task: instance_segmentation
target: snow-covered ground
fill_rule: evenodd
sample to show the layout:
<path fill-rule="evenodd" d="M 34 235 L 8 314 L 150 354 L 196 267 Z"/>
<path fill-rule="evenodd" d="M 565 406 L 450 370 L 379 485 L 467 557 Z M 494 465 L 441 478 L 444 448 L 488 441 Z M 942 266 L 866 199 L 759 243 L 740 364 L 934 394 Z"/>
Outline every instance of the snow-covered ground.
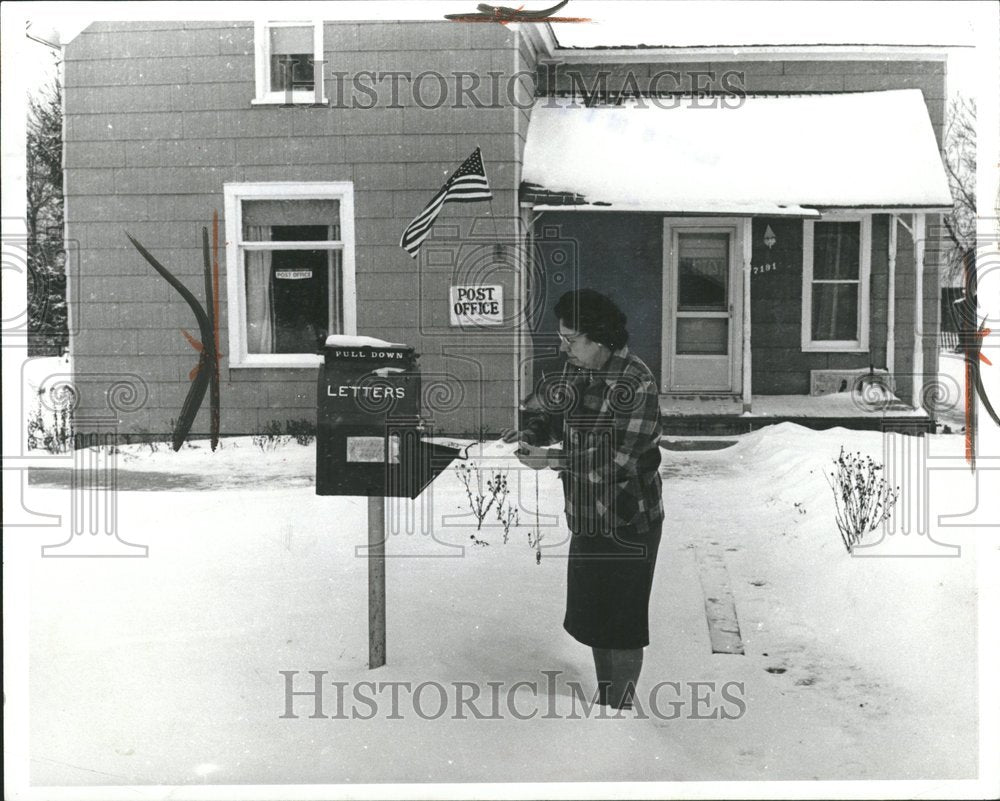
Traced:
<path fill-rule="evenodd" d="M 976 508 L 976 482 L 966 469 L 938 470 L 930 476 L 929 517 L 932 538 L 962 545 L 960 558 L 851 558 L 833 525 L 833 498 L 825 477 L 841 447 L 883 459 L 881 434 L 837 429 L 818 432 L 782 423 L 736 438 L 733 446 L 713 451 L 663 450 L 667 517 L 651 602 L 651 637 L 639 689 L 642 710 L 613 717 L 584 714 L 570 683 L 594 692 L 591 653 L 562 631 L 567 543 L 556 476 L 537 473 L 542 556 L 539 563 L 527 541 L 535 521 L 535 472 L 519 471 L 510 445 L 488 443 L 470 454 L 482 469 L 507 469 L 522 521 L 503 545 L 502 527 L 488 519 L 477 545 L 464 491 L 453 470 L 445 471 L 418 501 L 391 501 L 387 544 L 387 666 L 368 671 L 367 621 L 366 500 L 314 495 L 314 448 L 288 443 L 263 451 L 248 438 L 230 439 L 214 454 L 203 441 L 179 451 L 132 444 L 118 454 L 117 537 L 149 548 L 147 558 L 41 558 L 40 547 L 70 540 L 71 499 L 64 474 L 40 472 L 25 496 L 31 508 L 62 515 L 60 527 L 4 530 L 5 575 L 23 579 L 8 595 L 8 626 L 26 622 L 28 696 L 13 699 L 29 713 L 26 753 L 32 785 L 56 785 L 494 782 L 974 778 L 979 764 L 978 714 L 977 563 L 996 554 L 980 529 L 942 527 L 939 517 Z M 746 653 L 712 654 L 704 605 L 713 588 L 702 557 L 720 553 Z M 925 437 L 930 466 L 962 467 L 962 436 Z M 312 671 L 324 671 L 322 719 L 308 696 L 293 697 L 290 719 L 283 671 L 292 671 L 295 691 L 313 689 Z M 889 543 L 927 544 L 927 537 L 893 535 L 867 552 L 885 556 Z M 980 509 L 964 522 L 1000 519 L 980 497 Z M 478 691 L 479 719 L 455 698 Z M 92 506 L 101 526 L 109 511 Z"/>

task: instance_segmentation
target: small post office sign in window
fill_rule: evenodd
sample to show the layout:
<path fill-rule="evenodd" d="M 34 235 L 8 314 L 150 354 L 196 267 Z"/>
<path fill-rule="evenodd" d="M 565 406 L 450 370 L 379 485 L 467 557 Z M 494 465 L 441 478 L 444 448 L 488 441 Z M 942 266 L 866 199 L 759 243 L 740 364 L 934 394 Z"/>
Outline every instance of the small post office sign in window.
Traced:
<path fill-rule="evenodd" d="M 316 354 L 330 334 L 355 334 L 356 324 L 353 255 L 353 188 L 345 183 L 301 183 L 225 184 L 230 318 L 230 367 L 302 367 L 319 365 L 321 358 Z"/>
<path fill-rule="evenodd" d="M 450 320 L 453 327 L 469 326 L 469 327 L 503 325 L 503 289 L 501 285 L 463 285 L 450 287 Z"/>

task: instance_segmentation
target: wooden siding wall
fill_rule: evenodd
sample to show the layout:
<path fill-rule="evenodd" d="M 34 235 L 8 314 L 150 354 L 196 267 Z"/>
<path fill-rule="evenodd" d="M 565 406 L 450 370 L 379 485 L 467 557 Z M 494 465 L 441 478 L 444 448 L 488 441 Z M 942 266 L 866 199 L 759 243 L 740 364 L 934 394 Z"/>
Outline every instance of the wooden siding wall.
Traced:
<path fill-rule="evenodd" d="M 536 252 L 543 260 L 545 280 L 531 300 L 543 312 L 535 339 L 537 355 L 533 378 L 562 368 L 552 334 L 557 324 L 551 308 L 564 290 L 580 287 L 593 287 L 614 297 L 629 317 L 630 345 L 660 379 L 662 343 L 662 215 L 603 212 L 545 212 L 535 226 Z M 831 353 L 801 352 L 802 259 L 803 221 L 778 218 L 754 218 L 752 225 L 752 255 L 751 298 L 752 387 L 754 394 L 809 394 L 811 369 L 886 368 L 889 215 L 874 215 L 872 223 L 869 351 L 862 353 Z M 896 296 L 896 385 L 901 397 L 908 397 L 912 387 L 914 298 L 913 245 L 901 226 L 897 243 Z M 763 244 L 764 232 L 769 225 L 777 241 L 770 250 Z"/>
<path fill-rule="evenodd" d="M 428 410 L 439 430 L 462 434 L 512 423 L 514 354 L 513 326 L 464 332 L 448 327 L 448 287 L 457 280 L 503 284 L 507 315 L 514 316 L 514 257 L 509 246 L 501 259 L 489 259 L 498 236 L 512 242 L 517 211 L 516 191 L 526 118 L 501 95 L 498 108 L 418 108 L 410 92 L 400 92 L 399 108 L 391 108 L 386 83 L 374 109 L 254 107 L 254 43 L 251 23 L 95 23 L 66 47 L 66 181 L 69 235 L 81 252 L 80 279 L 70 290 L 71 313 L 80 333 L 71 342 L 82 397 L 78 419 L 107 412 L 107 390 L 119 375 L 139 376 L 149 387 L 144 407 L 119 413 L 121 432 L 168 432 L 188 390 L 188 372 L 197 359 L 179 329 L 198 330 L 188 307 L 127 243 L 123 232 L 128 229 L 201 298 L 202 290 L 201 226 L 209 224 L 213 208 L 222 213 L 224 181 L 353 181 L 355 193 L 358 333 L 411 343 L 420 351 L 428 396 L 439 401 Z M 435 71 L 447 77 L 450 98 L 456 98 L 454 71 L 512 74 L 517 66 L 535 69 L 530 51 L 515 56 L 515 34 L 504 26 L 439 23 L 360 23 L 326 23 L 324 37 L 328 98 L 335 100 L 329 77 L 336 71 Z M 222 429 L 229 434 L 257 432 L 273 420 L 315 419 L 315 369 L 230 369 L 225 355 L 222 362 Z M 475 146 L 481 146 L 495 199 L 491 203 L 447 204 L 422 258 L 415 261 L 397 246 L 401 232 Z M 222 351 L 228 353 L 225 251 L 222 256 Z M 207 400 L 194 425 L 197 434 L 208 431 Z M 426 96 L 436 97 L 438 83 L 432 80 Z"/>
<path fill-rule="evenodd" d="M 752 384 L 754 394 L 808 394 L 810 389 L 810 370 L 822 369 L 885 368 L 887 326 L 888 250 L 888 215 L 874 215 L 872 227 L 871 261 L 869 351 L 862 353 L 831 353 L 801 352 L 803 256 L 802 247 L 803 223 L 798 220 L 759 218 L 753 221 L 752 244 L 751 306 Z M 914 279 L 912 265 L 912 252 L 898 247 L 896 281 L 896 325 L 912 332 Z M 901 359 L 903 347 L 912 347 L 912 334 L 909 338 L 897 336 L 897 369 L 902 369 Z M 769 225 L 777 243 L 769 249 L 763 244 L 764 234 Z"/>

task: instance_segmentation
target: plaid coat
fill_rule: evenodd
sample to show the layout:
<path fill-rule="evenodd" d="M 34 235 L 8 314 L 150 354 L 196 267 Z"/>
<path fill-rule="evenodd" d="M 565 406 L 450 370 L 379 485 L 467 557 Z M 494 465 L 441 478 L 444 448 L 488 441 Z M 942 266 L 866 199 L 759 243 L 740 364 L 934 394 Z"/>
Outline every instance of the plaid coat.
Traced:
<path fill-rule="evenodd" d="M 661 431 L 658 389 L 655 378 L 645 364 L 625 347 L 615 351 L 601 371 L 591 371 L 567 364 L 559 380 L 546 383 L 537 399 L 538 412 L 527 422 L 524 438 L 529 444 L 546 445 L 562 440 L 562 448 L 550 448 L 550 466 L 559 471 L 563 482 L 568 526 L 575 533 L 602 534 L 626 528 L 641 534 L 657 526 L 663 520 L 662 483 L 658 471 L 660 460 L 659 442 Z"/>

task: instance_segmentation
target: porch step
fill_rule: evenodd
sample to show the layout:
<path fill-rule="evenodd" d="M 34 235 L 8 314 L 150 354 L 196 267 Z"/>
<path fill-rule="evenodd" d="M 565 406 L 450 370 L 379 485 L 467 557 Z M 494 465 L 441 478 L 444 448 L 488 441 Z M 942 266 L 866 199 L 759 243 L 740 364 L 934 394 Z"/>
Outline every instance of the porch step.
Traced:
<path fill-rule="evenodd" d="M 927 416 L 841 417 L 831 417 L 780 415 L 769 416 L 739 415 L 687 415 L 665 414 L 661 416 L 662 434 L 669 436 L 723 436 L 748 433 L 773 424 L 789 422 L 815 430 L 822 430 L 837 427 L 855 430 L 890 431 L 918 436 L 935 431 L 935 422 Z"/>
<path fill-rule="evenodd" d="M 666 450 L 677 451 L 699 451 L 720 450 L 737 444 L 737 440 L 733 439 L 705 438 L 700 438 L 692 439 L 688 438 L 680 439 L 663 436 L 660 440 L 660 447 Z"/>

